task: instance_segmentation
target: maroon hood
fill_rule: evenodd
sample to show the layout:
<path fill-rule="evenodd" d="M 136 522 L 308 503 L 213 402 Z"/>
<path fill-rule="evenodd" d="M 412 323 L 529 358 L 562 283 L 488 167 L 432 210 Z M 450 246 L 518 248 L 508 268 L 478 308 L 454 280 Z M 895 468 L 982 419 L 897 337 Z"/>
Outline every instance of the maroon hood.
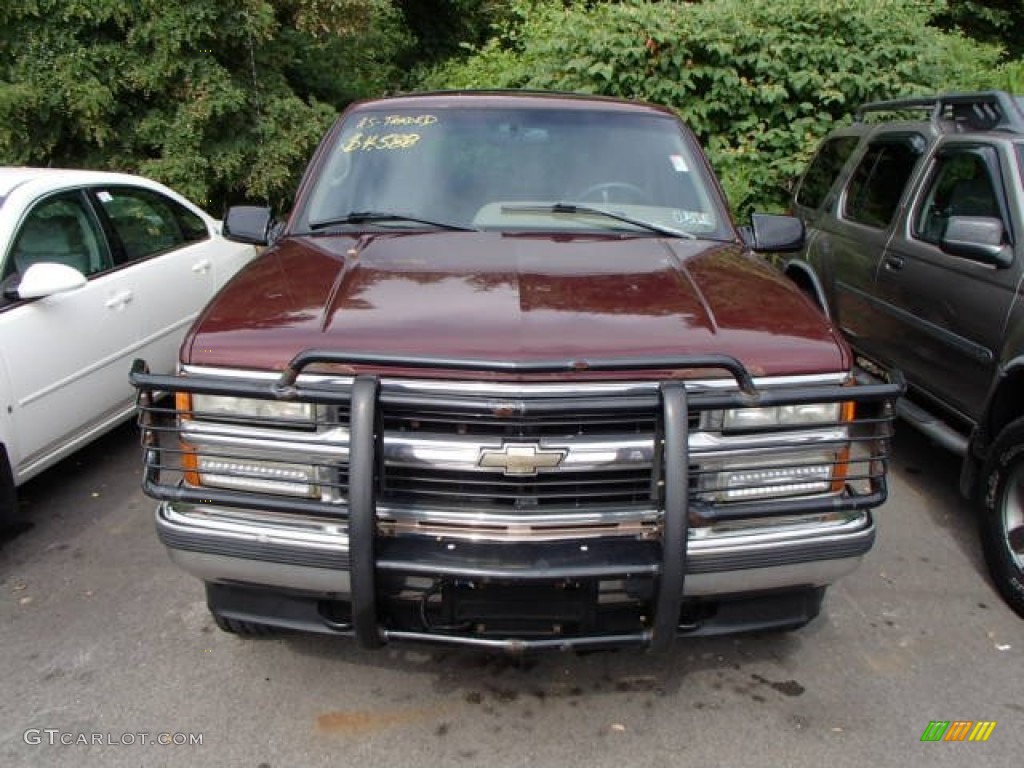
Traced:
<path fill-rule="evenodd" d="M 730 244 L 644 237 L 552 236 L 436 232 L 427 233 L 291 238 L 278 244 L 233 279 L 202 314 L 182 348 L 183 362 L 197 365 L 281 370 L 296 353 L 311 348 L 402 356 L 488 359 L 510 361 L 679 355 L 727 354 L 740 359 L 755 376 L 843 371 L 850 365 L 846 348 L 828 324 L 796 288 L 761 260 Z"/>

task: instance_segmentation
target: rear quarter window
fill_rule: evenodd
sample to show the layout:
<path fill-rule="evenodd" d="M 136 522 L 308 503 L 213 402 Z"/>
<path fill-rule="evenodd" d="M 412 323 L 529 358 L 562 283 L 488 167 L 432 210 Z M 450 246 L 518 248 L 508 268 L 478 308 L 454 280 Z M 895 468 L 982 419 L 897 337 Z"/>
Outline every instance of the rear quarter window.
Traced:
<path fill-rule="evenodd" d="M 819 148 L 802 178 L 794 199 L 797 204 L 803 207 L 814 209 L 818 208 L 823 204 L 828 193 L 846 162 L 859 143 L 859 136 L 844 136 L 826 140 Z"/>

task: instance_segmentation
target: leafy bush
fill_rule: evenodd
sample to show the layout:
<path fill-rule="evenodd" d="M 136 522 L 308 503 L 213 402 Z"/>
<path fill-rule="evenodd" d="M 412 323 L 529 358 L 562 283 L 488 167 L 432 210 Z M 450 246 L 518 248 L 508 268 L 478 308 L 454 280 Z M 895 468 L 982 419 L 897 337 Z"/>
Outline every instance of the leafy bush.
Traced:
<path fill-rule="evenodd" d="M 249 198 L 284 207 L 316 142 L 339 109 L 355 98 L 377 96 L 404 87 L 538 87 L 608 94 L 662 103 L 676 108 L 705 143 L 737 211 L 783 205 L 786 185 L 822 134 L 863 100 L 956 87 L 1004 87 L 1022 82 L 1024 62 L 996 64 L 999 51 L 927 25 L 930 18 L 984 31 L 983 3 L 961 0 L 954 19 L 942 0 L 706 0 L 702 3 L 591 0 L 296 0 L 25 0 L 0 4 L 0 163 L 106 168 L 154 175 L 218 212 L 226 202 Z M 449 55 L 462 42 L 470 55 L 422 75 L 418 67 Z M 1009 35 L 1017 17 L 1000 12 L 991 23 Z M 990 0 L 1001 8 L 1019 0 Z M 490 23 L 494 37 L 481 45 Z"/>
<path fill-rule="evenodd" d="M 552 0 L 518 0 L 506 24 L 491 41 L 463 60 L 451 62 L 431 72 L 423 84 L 428 87 L 537 88 L 585 92 L 651 101 L 675 108 L 705 145 L 736 213 L 744 214 L 752 208 L 779 209 L 785 205 L 787 185 L 804 164 L 819 138 L 863 101 L 939 91 L 981 82 L 993 72 L 1001 51 L 927 25 L 944 4 L 927 0 L 911 3 L 886 0 L 712 0 L 696 3 L 630 1 L 583 5 Z"/>
<path fill-rule="evenodd" d="M 218 213 L 229 199 L 263 199 L 283 207 L 317 142 L 341 105 L 354 98 L 383 92 L 403 75 L 394 60 L 410 42 L 400 15 L 389 0 L 245 0 L 235 3 L 207 0 L 26 0 L 0 6 L 0 163 L 102 168 L 144 173 L 169 184 Z"/>
<path fill-rule="evenodd" d="M 935 25 L 945 29 L 958 29 L 970 37 L 984 41 L 996 41 L 1005 46 L 1010 59 L 1024 55 L 1024 2 L 1020 0 L 947 0 L 946 8 L 935 17 Z"/>

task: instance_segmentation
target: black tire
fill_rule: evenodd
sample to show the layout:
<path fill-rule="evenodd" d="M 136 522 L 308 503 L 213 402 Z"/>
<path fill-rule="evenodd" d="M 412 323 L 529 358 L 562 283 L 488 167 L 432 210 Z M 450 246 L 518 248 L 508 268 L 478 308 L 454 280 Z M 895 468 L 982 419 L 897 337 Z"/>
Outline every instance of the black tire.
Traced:
<path fill-rule="evenodd" d="M 241 620 L 228 618 L 216 613 L 211 613 L 212 616 L 218 628 L 225 632 L 243 637 L 253 637 L 268 636 L 274 634 L 274 628 L 267 625 Z"/>
<path fill-rule="evenodd" d="M 979 520 L 981 542 L 992 580 L 1003 598 L 1016 613 L 1024 618 L 1024 419 L 1018 419 L 1005 427 L 996 440 L 983 469 L 980 488 L 981 514 Z"/>
<path fill-rule="evenodd" d="M 16 489 L 14 483 L 12 472 L 5 447 L 0 443 L 0 530 L 15 527 L 18 522 Z"/>

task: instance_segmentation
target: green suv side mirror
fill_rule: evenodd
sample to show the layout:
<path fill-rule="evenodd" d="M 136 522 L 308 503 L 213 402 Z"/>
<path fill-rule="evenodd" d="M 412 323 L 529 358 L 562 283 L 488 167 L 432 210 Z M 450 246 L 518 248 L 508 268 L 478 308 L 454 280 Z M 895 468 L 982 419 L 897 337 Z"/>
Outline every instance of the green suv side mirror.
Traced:
<path fill-rule="evenodd" d="M 941 249 L 949 254 L 1004 268 L 1012 264 L 1012 251 L 1003 244 L 1004 229 L 1001 220 L 997 218 L 978 216 L 952 216 L 947 221 L 945 232 L 940 242 Z"/>

